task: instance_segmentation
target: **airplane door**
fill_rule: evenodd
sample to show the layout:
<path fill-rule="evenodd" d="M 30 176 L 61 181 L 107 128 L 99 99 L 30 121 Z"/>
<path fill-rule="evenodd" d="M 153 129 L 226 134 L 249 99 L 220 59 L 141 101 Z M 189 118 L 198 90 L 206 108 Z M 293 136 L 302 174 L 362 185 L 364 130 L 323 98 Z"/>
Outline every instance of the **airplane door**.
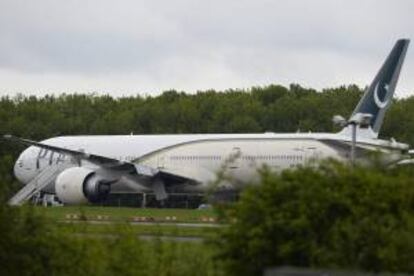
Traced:
<path fill-rule="evenodd" d="M 165 166 L 165 156 L 164 154 L 160 154 L 158 157 L 158 163 L 157 161 L 158 168 L 164 168 Z"/>
<path fill-rule="evenodd" d="M 306 156 L 306 162 L 313 162 L 320 159 L 321 155 L 322 154 L 318 151 L 317 147 L 314 146 L 310 146 L 305 148 Z"/>
<path fill-rule="evenodd" d="M 231 169 L 236 169 L 240 168 L 241 164 L 241 149 L 238 147 L 233 147 L 229 155 L 229 162 L 228 167 Z"/>
<path fill-rule="evenodd" d="M 41 148 L 38 153 L 36 160 L 36 169 L 38 170 L 44 167 L 44 164 L 47 163 L 46 158 L 46 157 L 49 152 L 47 149 L 45 149 Z"/>

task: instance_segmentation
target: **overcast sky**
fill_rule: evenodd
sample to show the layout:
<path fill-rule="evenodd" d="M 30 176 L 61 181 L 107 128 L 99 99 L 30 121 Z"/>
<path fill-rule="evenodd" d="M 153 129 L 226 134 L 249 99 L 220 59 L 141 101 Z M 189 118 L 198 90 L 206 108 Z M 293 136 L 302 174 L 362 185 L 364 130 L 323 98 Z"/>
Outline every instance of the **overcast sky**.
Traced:
<path fill-rule="evenodd" d="M 47 93 L 98 92 L 118 96 L 136 94 L 157 94 L 170 88 L 190 92 L 209 89 L 245 88 L 273 84 L 287 85 L 294 83 L 318 89 L 353 83 L 364 86 L 369 83 L 398 38 L 414 38 L 414 1 L 410 0 L 277 0 L 234 0 L 209 1 L 183 0 L 158 1 L 62 0 L 0 0 L 0 95 L 19 93 L 42 95 Z M 414 95 L 414 41 L 407 54 L 397 91 L 399 97 Z"/>

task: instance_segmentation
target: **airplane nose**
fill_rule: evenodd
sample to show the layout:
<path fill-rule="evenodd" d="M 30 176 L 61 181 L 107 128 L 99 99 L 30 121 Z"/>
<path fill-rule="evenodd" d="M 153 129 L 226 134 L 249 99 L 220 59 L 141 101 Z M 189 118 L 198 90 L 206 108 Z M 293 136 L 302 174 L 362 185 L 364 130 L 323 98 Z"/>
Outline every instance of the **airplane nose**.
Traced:
<path fill-rule="evenodd" d="M 16 162 L 15 161 L 13 172 L 14 170 L 14 174 L 18 181 L 25 184 L 28 183 L 26 173 L 25 175 L 23 164 L 24 166 L 24 163 L 21 157 L 19 157 Z"/>
<path fill-rule="evenodd" d="M 24 184 L 28 183 L 33 179 L 35 174 L 35 169 L 33 165 L 32 167 L 29 157 L 31 156 L 28 156 L 30 152 L 27 148 L 25 151 L 23 151 L 15 163 L 13 168 L 14 174 L 18 181 Z"/>

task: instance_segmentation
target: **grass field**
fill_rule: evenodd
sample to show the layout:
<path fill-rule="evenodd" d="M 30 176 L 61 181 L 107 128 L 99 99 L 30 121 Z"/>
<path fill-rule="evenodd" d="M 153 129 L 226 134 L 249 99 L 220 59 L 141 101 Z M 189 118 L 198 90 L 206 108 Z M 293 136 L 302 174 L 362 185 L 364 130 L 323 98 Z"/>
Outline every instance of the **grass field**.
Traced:
<path fill-rule="evenodd" d="M 159 221 L 168 221 L 172 220 L 178 222 L 189 222 L 193 223 L 200 222 L 212 222 L 216 217 L 214 211 L 210 209 L 199 210 L 195 209 L 170 209 L 148 208 L 135 208 L 113 207 L 78 206 L 63 206 L 61 207 L 37 207 L 36 210 L 44 215 L 48 218 L 56 220 L 65 220 L 74 215 L 80 218 L 88 220 L 95 220 L 102 219 L 110 221 L 132 221 L 139 218 L 147 218 L 148 220 Z"/>
<path fill-rule="evenodd" d="M 184 227 L 172 225 L 131 225 L 123 223 L 111 224 L 90 224 L 82 222 L 83 223 L 60 223 L 56 225 L 59 230 L 71 233 L 75 233 L 103 235 L 114 235 L 126 233 L 140 235 L 161 236 L 178 237 L 190 237 L 213 238 L 219 229 L 210 227 Z"/>
<path fill-rule="evenodd" d="M 219 227 L 211 227 L 215 222 L 216 216 L 213 210 L 208 209 L 202 210 L 186 209 L 124 208 L 120 207 L 70 206 L 64 206 L 62 207 L 36 207 L 36 211 L 42 214 L 60 230 L 72 233 L 94 235 L 98 236 L 103 235 L 116 235 L 126 231 L 138 235 L 168 236 L 177 237 L 199 237 L 204 239 L 213 237 L 217 232 Z"/>

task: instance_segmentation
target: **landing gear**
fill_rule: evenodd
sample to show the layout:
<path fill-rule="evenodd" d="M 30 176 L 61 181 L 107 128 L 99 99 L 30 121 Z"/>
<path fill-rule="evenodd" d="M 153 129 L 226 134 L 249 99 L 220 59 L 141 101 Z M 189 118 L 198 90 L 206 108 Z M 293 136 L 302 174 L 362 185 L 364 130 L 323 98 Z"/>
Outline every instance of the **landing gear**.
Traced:
<path fill-rule="evenodd" d="M 168 194 L 166 193 L 165 184 L 163 180 L 159 177 L 158 177 L 154 180 L 153 185 L 153 189 L 157 200 L 159 201 L 163 201 L 168 198 Z"/>

